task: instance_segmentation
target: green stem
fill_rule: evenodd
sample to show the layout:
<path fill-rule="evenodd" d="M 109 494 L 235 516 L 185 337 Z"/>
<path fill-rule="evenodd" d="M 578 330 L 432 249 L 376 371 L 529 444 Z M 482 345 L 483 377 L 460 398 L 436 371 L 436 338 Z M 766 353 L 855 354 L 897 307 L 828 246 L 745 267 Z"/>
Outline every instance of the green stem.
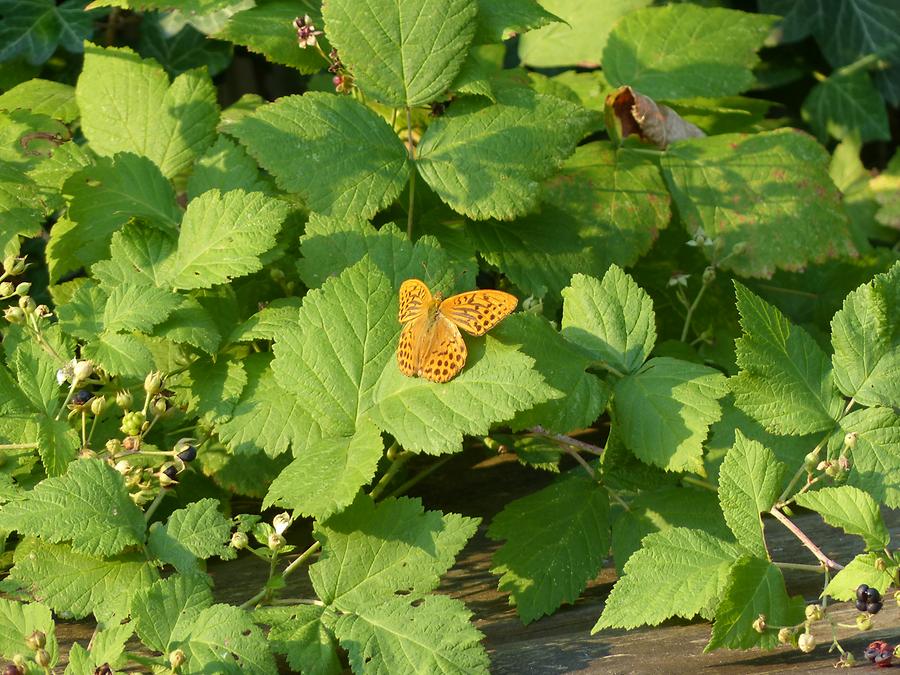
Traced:
<path fill-rule="evenodd" d="M 567 435 L 549 432 L 540 426 L 536 426 L 528 430 L 534 435 L 538 435 L 554 441 L 559 445 L 570 446 L 597 456 L 602 456 L 604 452 L 604 448 L 590 444 Z"/>
<path fill-rule="evenodd" d="M 626 512 L 630 512 L 630 507 L 621 497 L 616 491 L 608 487 L 606 487 L 608 493 L 610 497 L 620 505 Z"/>
<path fill-rule="evenodd" d="M 407 234 L 410 239 L 412 238 L 413 224 L 414 204 L 415 186 L 416 182 L 415 153 L 412 133 L 411 110 L 407 105 L 406 111 L 408 153 L 410 164 L 409 195 L 409 200 L 407 230 Z"/>
<path fill-rule="evenodd" d="M 370 492 L 369 495 L 373 500 L 377 500 L 384 491 L 387 486 L 409 459 L 415 455 L 412 452 L 399 452 L 389 468 Z"/>
<path fill-rule="evenodd" d="M 91 440 L 97 424 L 99 415 L 94 415 L 92 421 L 90 429 L 88 433 L 86 442 L 84 443 L 85 447 L 90 447 L 89 444 Z"/>
<path fill-rule="evenodd" d="M 302 553 L 293 561 L 287 566 L 282 574 L 282 578 L 286 578 L 302 565 L 305 561 L 317 551 L 321 546 L 321 542 L 314 542 L 307 550 Z M 265 588 L 240 605 L 240 609 L 248 610 L 256 605 L 266 597 L 269 590 Z"/>
<path fill-rule="evenodd" d="M 781 569 L 785 569 L 801 571 L 814 572 L 819 574 L 824 573 L 824 569 L 822 565 L 817 565 L 783 562 L 776 562 L 771 563 Z"/>
<path fill-rule="evenodd" d="M 562 446 L 563 450 L 573 457 L 593 480 L 597 477 L 594 470 L 580 455 L 574 448 L 568 445 Z"/>
<path fill-rule="evenodd" d="M 160 504 L 165 496 L 167 492 L 162 488 L 160 488 L 158 493 L 154 500 L 148 507 L 144 514 L 145 518 L 145 522 L 149 523 L 151 518 L 153 514 Z"/>
<path fill-rule="evenodd" d="M 693 477 L 693 476 L 686 475 L 682 477 L 681 482 L 714 492 L 718 492 L 718 488 L 709 481 Z"/>
<path fill-rule="evenodd" d="M 0 450 L 6 450 L 29 449 L 36 449 L 39 447 L 39 443 L 36 442 L 32 443 L 24 443 L 4 444 L 0 444 Z"/>
<path fill-rule="evenodd" d="M 776 500 L 776 505 L 783 504 L 801 477 L 807 473 L 805 465 L 801 465 L 795 473 L 777 501 Z M 831 434 L 830 431 L 828 435 L 824 436 L 811 452 L 819 453 Z"/>
<path fill-rule="evenodd" d="M 82 444 L 82 448 L 87 447 L 87 433 L 86 416 L 86 412 L 82 409 L 81 416 L 81 428 Z"/>
<path fill-rule="evenodd" d="M 412 477 L 390 493 L 387 497 L 395 497 L 406 493 L 411 488 L 436 470 L 444 465 L 452 459 L 453 455 L 449 455 L 432 464 Z"/>
<path fill-rule="evenodd" d="M 680 341 L 685 342 L 686 341 L 693 315 L 710 283 L 704 280 L 692 304 L 688 308 L 681 334 Z"/>
<path fill-rule="evenodd" d="M 66 398 L 57 413 L 55 419 L 59 420 L 60 416 L 67 406 L 71 400 L 73 395 L 74 395 L 75 389 L 79 381 L 73 377 L 73 379 L 67 394 Z"/>

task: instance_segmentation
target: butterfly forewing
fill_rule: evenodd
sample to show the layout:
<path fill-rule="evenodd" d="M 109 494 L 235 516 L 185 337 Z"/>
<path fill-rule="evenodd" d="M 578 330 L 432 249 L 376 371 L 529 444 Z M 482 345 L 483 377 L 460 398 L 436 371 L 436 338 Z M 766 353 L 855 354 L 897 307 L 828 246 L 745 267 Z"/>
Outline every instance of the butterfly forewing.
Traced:
<path fill-rule="evenodd" d="M 475 336 L 482 335 L 492 328 L 515 309 L 517 302 L 517 298 L 511 294 L 496 290 L 476 290 L 449 297 L 440 304 L 440 313 L 462 329 Z"/>
<path fill-rule="evenodd" d="M 405 323 L 417 318 L 427 313 L 429 307 L 433 302 L 432 295 L 426 285 L 421 281 L 417 279 L 408 279 L 401 284 L 399 295 L 399 306 L 398 319 L 400 323 Z"/>
<path fill-rule="evenodd" d="M 427 316 L 422 315 L 417 319 L 409 322 L 404 326 L 401 332 L 397 353 L 398 366 L 400 370 L 405 376 L 412 377 L 416 376 L 418 369 L 418 359 L 419 351 L 417 343 L 417 337 L 423 330 L 420 324 L 427 321 Z"/>

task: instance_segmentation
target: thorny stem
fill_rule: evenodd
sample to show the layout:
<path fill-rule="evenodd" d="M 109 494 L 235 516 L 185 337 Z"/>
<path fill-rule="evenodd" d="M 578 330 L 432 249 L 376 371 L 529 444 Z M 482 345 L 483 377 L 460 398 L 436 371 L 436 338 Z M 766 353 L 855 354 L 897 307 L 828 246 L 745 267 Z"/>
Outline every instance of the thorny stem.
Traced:
<path fill-rule="evenodd" d="M 784 504 L 786 499 L 802 476 L 807 473 L 805 465 L 801 465 L 797 470 L 776 502 L 776 506 Z M 830 436 L 830 431 L 829 434 L 825 435 L 819 443 L 815 447 L 810 454 L 819 452 L 825 444 Z"/>
<path fill-rule="evenodd" d="M 594 455 L 602 456 L 604 449 L 566 435 L 549 432 L 540 426 L 536 426 L 530 429 L 531 434 L 545 437 L 555 441 L 560 444 L 574 447 Z"/>
<path fill-rule="evenodd" d="M 594 470 L 580 455 L 575 449 L 567 445 L 562 448 L 577 461 L 588 474 L 593 480 L 596 476 Z"/>
<path fill-rule="evenodd" d="M 800 540 L 809 551 L 824 565 L 829 568 L 837 570 L 843 569 L 843 565 L 836 562 L 827 557 L 812 541 L 803 531 L 776 507 L 772 507 L 770 513 Z"/>
<path fill-rule="evenodd" d="M 411 165 L 409 185 L 409 200 L 407 230 L 407 235 L 411 240 L 412 236 L 414 207 L 415 181 L 416 171 L 414 166 L 415 156 L 412 131 L 411 110 L 409 106 L 406 106 L 407 137 L 409 158 Z"/>
<path fill-rule="evenodd" d="M 706 290 L 712 282 L 711 278 L 708 282 L 705 278 L 694 300 L 688 308 L 681 334 L 680 341 L 685 342 L 686 341 L 693 315 L 701 300 Z"/>

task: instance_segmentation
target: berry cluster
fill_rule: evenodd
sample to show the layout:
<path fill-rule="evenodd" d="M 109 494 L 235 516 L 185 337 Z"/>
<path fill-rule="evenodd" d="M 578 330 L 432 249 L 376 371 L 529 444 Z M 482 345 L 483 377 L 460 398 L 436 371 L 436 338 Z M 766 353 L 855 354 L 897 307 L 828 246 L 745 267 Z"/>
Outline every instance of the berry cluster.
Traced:
<path fill-rule="evenodd" d="M 870 587 L 865 584 L 861 584 L 856 591 L 856 607 L 859 611 L 871 614 L 877 614 L 882 608 L 882 597 L 878 590 Z"/>

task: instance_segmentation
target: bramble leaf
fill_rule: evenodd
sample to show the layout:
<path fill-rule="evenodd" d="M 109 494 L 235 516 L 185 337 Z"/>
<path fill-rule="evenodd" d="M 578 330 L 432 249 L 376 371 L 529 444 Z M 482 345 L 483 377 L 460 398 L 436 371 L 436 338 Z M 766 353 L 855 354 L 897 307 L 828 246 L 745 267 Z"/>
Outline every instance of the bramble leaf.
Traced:
<path fill-rule="evenodd" d="M 44 219 L 44 210 L 39 199 L 38 187 L 31 178 L 7 162 L 0 162 L 0 250 L 3 256 L 19 254 L 20 245 L 19 236 L 28 237 L 36 236 Z"/>
<path fill-rule="evenodd" d="M 94 21 L 101 13 L 86 11 L 83 0 L 66 0 L 58 4 L 53 0 L 0 0 L 0 14 L 3 18 L 0 28 L 0 61 L 7 61 L 17 56 L 23 56 L 30 64 L 39 65 L 49 60 L 59 45 L 69 52 L 79 54 L 83 51 L 83 41 L 91 36 Z"/>
<path fill-rule="evenodd" d="M 70 123 L 80 115 L 75 98 L 75 91 L 73 86 L 55 81 L 35 78 L 19 84 L 0 95 L 0 109 L 10 111 L 20 107 L 37 114 L 43 114 L 66 123 Z"/>
<path fill-rule="evenodd" d="M 274 175 L 279 186 L 286 190 L 299 193 L 311 210 L 333 217 L 369 218 L 394 200 L 406 184 L 409 169 L 406 149 L 386 121 L 370 109 L 351 98 L 317 92 L 310 92 L 301 96 L 290 96 L 260 107 L 252 114 L 229 126 L 229 132 L 236 136 L 263 167 Z M 284 148 L 295 148 L 294 152 L 285 152 Z"/>
<path fill-rule="evenodd" d="M 131 613 L 137 634 L 145 645 L 157 651 L 168 653 L 173 645 L 183 639 L 186 630 L 203 610 L 213 604 L 213 598 L 207 581 L 199 577 L 189 577 L 176 574 L 148 585 L 135 595 L 131 607 Z"/>
<path fill-rule="evenodd" d="M 256 271 L 263 267 L 259 257 L 271 248 L 289 210 L 287 203 L 260 193 L 248 193 L 241 189 L 223 193 L 213 188 L 189 203 L 181 227 L 176 251 L 171 264 L 171 282 L 176 288 L 187 289 L 207 288 Z"/>
<path fill-rule="evenodd" d="M 260 173 L 255 162 L 249 157 L 244 149 L 229 138 L 223 135 L 198 158 L 187 184 L 188 199 L 192 200 L 207 191 L 215 188 L 224 193 L 237 189 L 244 189 L 250 192 L 266 192 L 266 185 L 259 179 Z"/>
<path fill-rule="evenodd" d="M 519 39 L 518 55 L 523 64 L 537 68 L 550 68 L 562 66 L 578 66 L 587 67 L 599 65 L 609 34 L 619 19 L 637 9 L 647 6 L 652 0 L 619 0 L 607 3 L 586 3 L 579 0 L 543 0 L 542 5 L 562 20 L 521 35 Z"/>
<path fill-rule="evenodd" d="M 263 509 L 275 506 L 293 509 L 295 518 L 299 515 L 310 516 L 322 522 L 352 503 L 359 489 L 372 480 L 383 451 L 380 431 L 368 421 L 360 425 L 353 437 L 325 439 L 302 449 L 295 460 L 272 482 L 263 504 Z"/>
<path fill-rule="evenodd" d="M 198 559 L 203 560 L 216 556 L 224 558 L 231 557 L 231 550 L 226 546 L 231 534 L 231 523 L 219 510 L 217 500 L 207 498 L 192 502 L 185 508 L 174 511 L 169 517 L 164 528 L 157 528 L 164 531 L 167 536 Z"/>
<path fill-rule="evenodd" d="M 828 524 L 842 529 L 847 533 L 862 536 L 866 543 L 867 549 L 874 550 L 886 549 L 890 541 L 890 536 L 884 522 L 877 503 L 870 495 L 850 485 L 824 488 L 798 495 L 795 502 L 800 506 L 818 512 Z"/>
<path fill-rule="evenodd" d="M 828 595 L 837 600 L 855 600 L 856 590 L 860 584 L 866 584 L 882 593 L 892 585 L 894 576 L 897 571 L 897 564 L 885 559 L 883 555 L 876 552 L 860 553 L 834 576 L 822 592 L 822 597 Z"/>
<path fill-rule="evenodd" d="M 348 652 L 354 671 L 359 672 L 369 669 L 378 672 L 388 672 L 396 669 L 403 672 L 489 673 L 489 658 L 480 642 L 483 636 L 470 622 L 471 614 L 460 600 L 442 595 L 432 595 L 414 603 L 407 597 L 390 597 L 376 604 L 370 604 L 355 613 L 340 615 L 334 623 L 334 632 Z"/>
<path fill-rule="evenodd" d="M 739 543 L 749 552 L 763 559 L 767 556 L 761 513 L 769 511 L 779 495 L 787 467 L 776 459 L 773 453 L 758 442 L 746 438 L 738 429 L 735 433 L 735 444 L 728 453 L 719 471 L 719 499 L 724 517 Z"/>
<path fill-rule="evenodd" d="M 182 298 L 166 290 L 147 285 L 130 283 L 115 286 L 106 302 L 102 319 L 104 330 L 111 332 L 133 331 L 149 332 L 153 326 L 165 320 L 182 302 Z"/>
<path fill-rule="evenodd" d="M 479 519 L 423 510 L 420 500 L 402 497 L 385 499 L 376 505 L 368 495 L 359 495 L 351 506 L 325 521 L 316 523 L 314 535 L 322 544 L 323 552 L 319 560 L 310 567 L 310 578 L 320 599 L 342 612 L 370 611 L 371 607 L 401 592 L 408 601 L 420 598 L 438 586 L 440 578 L 451 566 L 456 555 L 475 532 Z"/>
<path fill-rule="evenodd" d="M 36 536 L 53 543 L 71 540 L 73 551 L 95 556 L 116 554 L 129 546 L 140 546 L 143 542 L 145 526 L 143 514 L 130 498 L 124 484 L 124 478 L 109 465 L 99 460 L 86 459 L 71 463 L 65 475 L 46 479 L 27 493 L 24 499 L 11 502 L 0 508 L 0 529 L 7 531 L 18 531 L 21 535 Z"/>
<path fill-rule="evenodd" d="M 55 633 L 55 624 L 49 607 L 37 602 L 26 603 L 0 598 L 0 656 L 8 660 L 23 652 L 24 639 L 35 631 L 42 631 L 46 637 L 45 648 L 50 655 L 50 666 L 55 665 L 58 657 L 58 645 Z"/>
<path fill-rule="evenodd" d="M 616 583 L 605 605 L 601 616 L 592 630 L 592 634 L 606 628 L 634 628 L 641 625 L 656 625 L 674 616 L 690 619 L 699 614 L 710 616 L 713 607 L 726 583 L 729 567 L 740 554 L 740 549 L 736 544 L 720 539 L 700 530 L 676 527 L 664 531 L 647 535 L 640 550 L 634 553 L 625 565 L 624 574 Z"/>
<path fill-rule="evenodd" d="M 74 551 L 66 544 L 48 544 L 36 539 L 24 539 L 15 549 L 15 564 L 9 576 L 27 588 L 56 612 L 69 612 L 76 620 L 93 613 L 99 621 L 106 621 L 115 616 L 122 617 L 127 613 L 132 597 L 158 579 L 158 572 L 142 553 L 128 553 L 109 558 L 98 558 Z"/>
<path fill-rule="evenodd" d="M 755 646 L 772 650 L 778 643 L 778 628 L 767 628 L 762 634 L 756 631 L 752 625 L 760 615 L 764 615 L 768 624 L 772 626 L 793 626 L 804 619 L 805 602 L 802 596 L 788 597 L 781 570 L 766 560 L 745 555 L 738 559 L 731 567 L 721 599 L 716 608 L 712 635 L 704 650 L 708 652 L 721 647 L 736 649 L 748 649 Z"/>
<path fill-rule="evenodd" d="M 429 103 L 442 97 L 459 71 L 475 32 L 478 3 L 474 0 L 330 0 L 322 6 L 327 35 L 354 76 L 356 83 L 366 96 L 386 105 L 396 107 L 411 107 Z"/>
<path fill-rule="evenodd" d="M 842 393 L 863 405 L 900 406 L 900 264 L 895 263 L 889 272 L 877 275 L 872 281 L 851 292 L 844 300 L 842 309 L 836 313 L 831 323 L 835 383 Z"/>
<path fill-rule="evenodd" d="M 718 249 L 728 256 L 722 266 L 744 276 L 769 277 L 778 269 L 794 269 L 842 255 L 853 255 L 856 251 L 848 227 L 847 217 L 841 205 L 841 197 L 828 175 L 828 155 L 814 139 L 792 128 L 753 134 L 727 134 L 680 141 L 672 144 L 661 158 L 661 167 L 681 219 L 691 233 L 703 231 L 716 239 Z"/>
<path fill-rule="evenodd" d="M 527 88 L 508 87 L 499 95 L 497 104 L 487 106 L 478 98 L 455 102 L 445 115 L 432 122 L 423 136 L 417 152 L 416 168 L 435 193 L 454 210 L 476 220 L 495 218 L 508 220 L 531 211 L 538 201 L 539 181 L 556 172 L 560 161 L 571 154 L 587 128 L 591 117 L 579 106 L 555 97 L 538 94 Z"/>
<path fill-rule="evenodd" d="M 500 577 L 498 590 L 510 593 L 509 603 L 515 606 L 520 619 L 526 624 L 555 611 L 561 604 L 574 602 L 602 566 L 610 546 L 609 511 L 609 496 L 605 488 L 596 481 L 580 473 L 562 477 L 544 489 L 509 503 L 492 521 L 487 534 L 493 540 L 507 540 L 493 555 L 491 572 Z"/>
<path fill-rule="evenodd" d="M 617 266 L 612 265 L 600 282 L 595 278 L 579 274 L 573 275 L 570 287 L 563 290 L 564 303 L 561 333 L 565 338 L 586 350 L 594 359 L 604 361 L 623 374 L 635 373 L 648 357 L 656 341 L 655 317 L 651 297 Z"/>
<path fill-rule="evenodd" d="M 274 653 L 284 654 L 290 667 L 307 675 L 339 675 L 343 670 L 337 650 L 337 641 L 330 629 L 323 626 L 323 613 L 331 611 L 326 608 L 312 605 L 294 605 L 296 606 L 260 608 L 254 611 L 253 617 L 256 622 L 270 626 L 267 639 Z"/>
<path fill-rule="evenodd" d="M 476 45 L 505 41 L 514 34 L 521 34 L 548 24 L 558 22 L 558 17 L 548 11 L 535 0 L 478 0 L 477 25 L 474 41 Z"/>
<path fill-rule="evenodd" d="M 816 84 L 802 105 L 801 112 L 804 120 L 810 124 L 821 142 L 827 141 L 829 135 L 839 140 L 851 137 L 863 142 L 890 139 L 887 111 L 883 100 L 865 70 L 861 70 L 848 74 L 834 73 L 823 81 Z"/>
<path fill-rule="evenodd" d="M 702 7 L 691 4 L 677 4 L 663 7 L 651 7 L 631 12 L 617 22 L 610 33 L 603 52 L 602 61 L 606 77 L 613 87 L 628 85 L 643 94 L 655 99 L 674 99 L 701 96 L 713 97 L 737 94 L 749 88 L 754 80 L 752 70 L 759 62 L 756 52 L 768 35 L 776 17 L 742 12 L 716 7 Z"/>
<path fill-rule="evenodd" d="M 856 434 L 855 445 L 850 453 L 852 461 L 847 483 L 867 492 L 875 499 L 891 508 L 900 508 L 900 417 L 892 408 L 875 407 L 854 411 L 842 418 L 840 423 L 841 431 L 832 438 L 839 445 L 845 441 L 845 434 Z"/>
<path fill-rule="evenodd" d="M 804 434 L 828 429 L 833 425 L 843 407 L 841 398 L 834 385 L 830 360 L 805 330 L 792 326 L 780 311 L 759 298 L 739 283 L 735 282 L 737 306 L 740 313 L 743 336 L 737 340 L 737 363 L 741 370 L 730 382 L 737 406 L 775 434 Z"/>
<path fill-rule="evenodd" d="M 131 152 L 151 159 L 167 179 L 180 174 L 212 143 L 219 114 L 214 88 L 206 72 L 199 69 L 184 73 L 171 82 L 164 70 L 151 60 L 143 60 L 128 48 L 102 48 L 89 44 L 85 50 L 84 66 L 76 87 L 76 97 L 81 113 L 81 127 L 93 151 L 102 156 L 111 156 L 119 152 Z"/>
<path fill-rule="evenodd" d="M 721 418 L 721 407 L 717 401 L 727 393 L 727 381 L 721 373 L 709 367 L 667 357 L 659 357 L 649 360 L 639 371 L 621 379 L 614 387 L 613 410 L 624 445 L 643 461 L 671 471 L 702 471 L 702 446 L 711 424 Z"/>

